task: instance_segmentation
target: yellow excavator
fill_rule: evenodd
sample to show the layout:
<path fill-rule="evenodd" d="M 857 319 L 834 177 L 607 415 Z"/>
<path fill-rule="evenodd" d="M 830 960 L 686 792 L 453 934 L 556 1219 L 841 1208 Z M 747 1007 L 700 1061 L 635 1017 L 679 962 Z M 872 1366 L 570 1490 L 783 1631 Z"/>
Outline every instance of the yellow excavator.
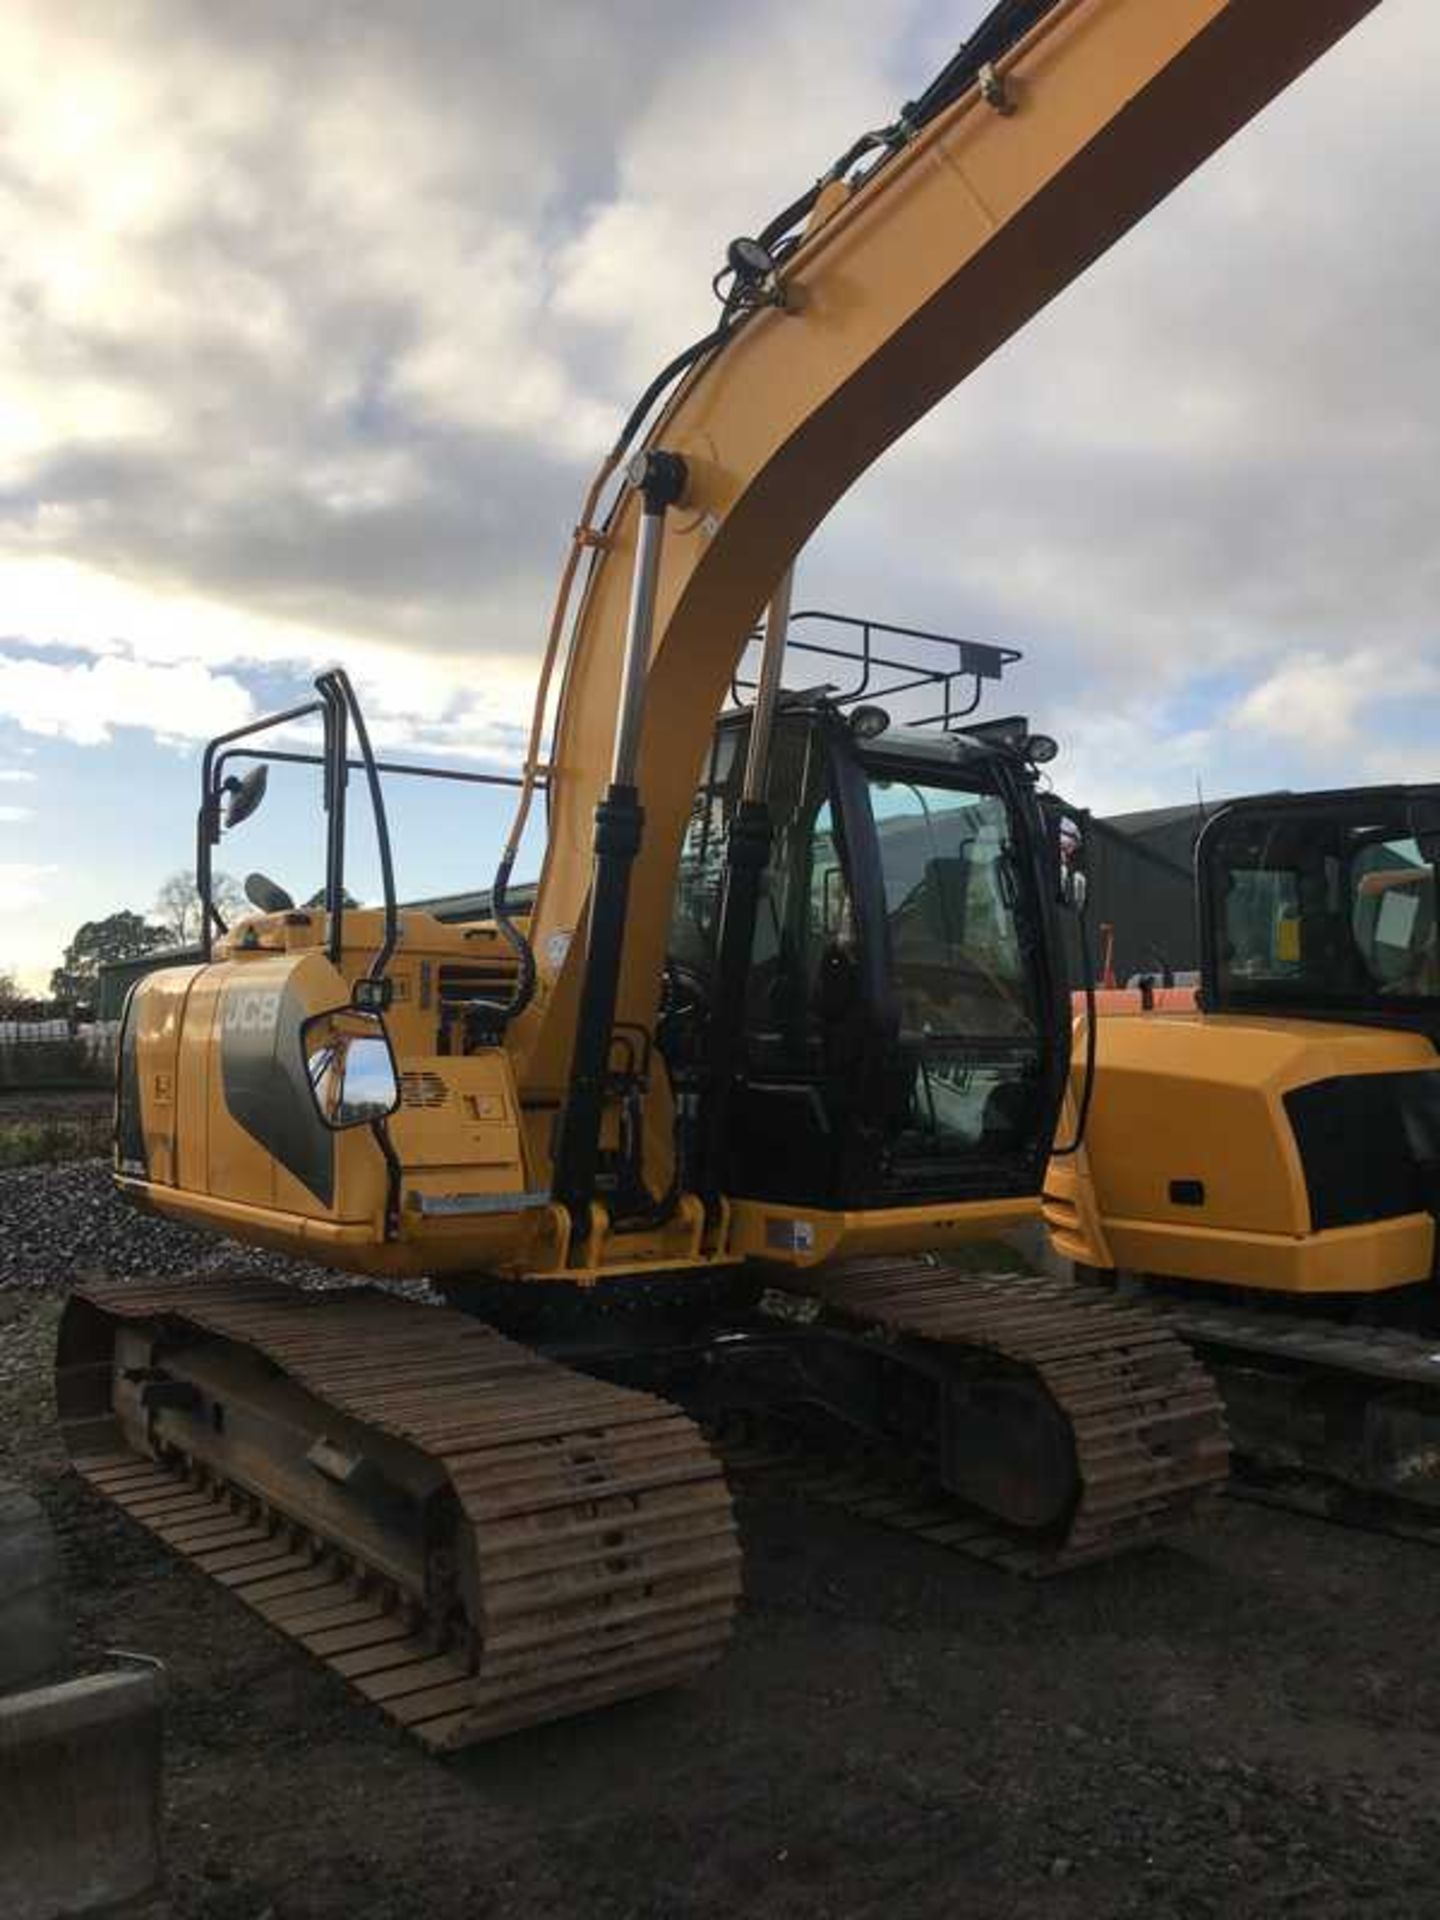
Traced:
<path fill-rule="evenodd" d="M 325 1292 L 251 1281 L 91 1286 L 71 1297 L 58 1341 L 58 1404 L 78 1471 L 432 1746 L 454 1746 L 688 1678 L 721 1650 L 738 1598 L 738 1551 L 723 1466 L 695 1420 L 742 1406 L 850 1437 L 925 1479 L 930 1535 L 1012 1567 L 1049 1572 L 1156 1538 L 1224 1475 L 1228 1450 L 1214 1387 L 1173 1332 L 1082 1285 L 963 1271 L 948 1255 L 1036 1217 L 1069 1066 L 1069 1001 L 1059 927 L 1069 833 L 1036 772 L 1050 749 L 1021 719 L 969 720 L 953 690 L 997 665 L 982 650 L 929 674 L 941 725 L 907 726 L 879 701 L 783 685 L 793 558 L 840 494 L 893 441 L 1371 8 L 1364 0 L 1004 0 L 893 123 L 859 137 L 816 184 L 726 253 L 716 325 L 655 376 L 591 487 L 561 576 L 511 832 L 486 920 L 453 926 L 397 906 L 379 763 L 343 672 L 272 723 L 319 725 L 325 804 L 325 904 L 296 908 L 276 882 L 254 876 L 255 915 L 225 928 L 209 893 L 213 847 L 258 804 L 266 775 L 249 727 L 213 743 L 203 759 L 198 864 L 206 918 L 204 963 L 151 975 L 131 995 L 120 1040 L 116 1180 L 137 1205 L 386 1283 Z M 380 850 L 382 904 L 346 905 L 346 817 L 352 784 L 367 796 Z M 544 862 L 530 911 L 511 910 L 511 868 L 540 788 L 549 812 Z M 727 689 L 763 612 L 752 699 L 722 718 Z M 870 690 L 882 641 L 861 640 L 859 689 Z M 444 1289 L 444 1307 L 396 1291 L 422 1275 Z"/>
<path fill-rule="evenodd" d="M 1394 786 L 1252 797 L 1226 805 L 1205 824 L 1195 846 L 1201 980 L 1196 1010 L 1115 1015 L 1098 1020 L 1087 1138 L 1077 1155 L 1051 1165 L 1044 1210 L 1054 1252 L 1093 1275 L 1119 1277 L 1197 1349 L 1221 1384 L 1248 1486 L 1280 1502 L 1406 1532 L 1440 1536 L 1440 1382 L 1437 1378 L 1436 1223 L 1440 1207 L 1440 956 L 1437 952 L 1436 876 L 1440 853 L 1440 788 Z"/>

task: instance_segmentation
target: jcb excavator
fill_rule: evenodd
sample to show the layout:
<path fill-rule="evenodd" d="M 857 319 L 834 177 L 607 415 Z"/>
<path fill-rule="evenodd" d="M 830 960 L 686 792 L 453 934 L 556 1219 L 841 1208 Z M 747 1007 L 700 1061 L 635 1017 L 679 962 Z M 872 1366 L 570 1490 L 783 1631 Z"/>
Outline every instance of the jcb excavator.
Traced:
<path fill-rule="evenodd" d="M 737 1603 L 737 1546 L 722 1466 L 684 1406 L 797 1409 L 909 1464 L 949 1506 L 931 1533 L 1015 1567 L 1049 1571 L 1155 1538 L 1225 1472 L 1227 1448 L 1214 1389 L 1181 1342 L 1142 1313 L 1056 1280 L 964 1275 L 939 1257 L 1035 1216 L 1068 1070 L 1069 994 L 1059 958 L 1060 822 L 1038 793 L 1039 744 L 1023 720 L 912 729 L 876 705 L 781 688 L 792 560 L 823 515 L 877 456 L 1373 5 L 1369 0 L 1005 0 L 894 123 L 859 137 L 816 184 L 726 255 L 716 326 L 656 375 L 592 486 L 562 574 L 511 834 L 486 922 L 451 927 L 396 905 L 378 764 L 345 676 L 322 675 L 314 701 L 277 718 L 323 725 L 327 843 L 325 908 L 305 911 L 259 882 L 260 914 L 225 929 L 208 894 L 212 846 L 257 803 L 263 770 L 233 771 L 250 728 L 205 755 L 199 840 L 206 960 L 145 979 L 123 1021 L 116 1178 L 142 1206 L 368 1276 L 436 1278 L 451 1303 L 240 1282 L 95 1287 L 72 1297 L 59 1338 L 59 1404 L 79 1471 L 433 1745 L 457 1745 L 683 1679 L 716 1656 Z M 362 774 L 380 845 L 383 906 L 345 907 L 346 783 Z M 508 903 L 516 848 L 542 781 L 549 829 L 538 893 L 524 924 Z M 753 624 L 768 607 L 753 702 L 716 724 Z M 566 656 L 548 756 L 549 689 Z"/>
<path fill-rule="evenodd" d="M 1440 1209 L 1440 957 L 1437 953 L 1436 876 L 1440 853 L 1440 788 L 1400 786 L 1254 797 L 1227 805 L 1204 826 L 1195 849 L 1202 982 L 1196 1010 L 1099 1019 L 1089 1129 L 1080 1152 L 1051 1166 L 1044 1210 L 1054 1252 L 1089 1272 L 1124 1276 L 1125 1290 L 1159 1305 L 1220 1379 L 1248 1484 L 1268 1497 L 1346 1518 L 1440 1538 L 1440 1381 L 1437 1377 L 1436 1224 Z"/>

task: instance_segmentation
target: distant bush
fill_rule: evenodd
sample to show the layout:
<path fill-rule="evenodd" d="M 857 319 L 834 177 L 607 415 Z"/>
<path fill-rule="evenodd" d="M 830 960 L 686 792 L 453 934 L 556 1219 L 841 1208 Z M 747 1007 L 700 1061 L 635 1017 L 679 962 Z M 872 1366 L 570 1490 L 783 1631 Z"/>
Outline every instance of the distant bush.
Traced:
<path fill-rule="evenodd" d="M 57 1163 L 106 1155 L 110 1148 L 112 1123 L 108 1111 L 50 1119 L 6 1121 L 0 1116 L 0 1168 L 6 1168 Z"/>

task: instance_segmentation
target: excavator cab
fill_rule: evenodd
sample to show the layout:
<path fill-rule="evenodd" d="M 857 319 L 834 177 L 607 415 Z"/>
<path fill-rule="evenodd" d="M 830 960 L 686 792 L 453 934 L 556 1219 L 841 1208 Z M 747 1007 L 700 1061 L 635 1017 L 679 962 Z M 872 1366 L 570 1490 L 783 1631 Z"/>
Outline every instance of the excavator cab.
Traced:
<path fill-rule="evenodd" d="M 1203 1005 L 1209 1011 L 1284 1015 L 1404 1028 L 1440 1037 L 1440 956 L 1437 952 L 1436 862 L 1440 855 L 1440 788 L 1396 786 L 1246 799 L 1225 808 L 1210 822 L 1197 845 L 1197 882 L 1201 924 Z"/>
<path fill-rule="evenodd" d="M 1058 945 L 1055 833 L 1037 798 L 1023 722 L 1002 736 L 878 724 L 878 707 L 862 709 L 860 726 L 827 696 L 790 703 L 777 719 L 770 766 L 771 859 L 756 908 L 723 1182 L 731 1193 L 826 1206 L 878 1206 L 1034 1192 L 1068 1060 L 1069 1004 Z M 748 718 L 741 712 L 721 723 L 685 841 L 672 931 L 671 964 L 680 985 L 703 1005 L 712 990 L 724 848 L 739 796 Z M 684 1069 L 672 1022 L 669 1043 Z"/>

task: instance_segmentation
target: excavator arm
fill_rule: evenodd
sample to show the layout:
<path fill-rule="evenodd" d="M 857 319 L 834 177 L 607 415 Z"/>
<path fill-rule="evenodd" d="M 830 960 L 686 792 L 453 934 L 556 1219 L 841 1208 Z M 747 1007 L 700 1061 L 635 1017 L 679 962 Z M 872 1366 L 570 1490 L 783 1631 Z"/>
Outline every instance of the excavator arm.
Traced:
<path fill-rule="evenodd" d="M 643 499 L 623 492 L 600 535 L 573 632 L 549 763 L 550 837 L 530 932 L 540 989 L 512 1031 L 521 1090 L 564 1099 L 570 1082 L 583 980 L 595 957 L 587 933 L 597 806 L 607 797 L 620 712 L 643 702 L 633 776 L 645 820 L 631 879 L 613 1020 L 653 1029 L 679 848 L 715 720 L 747 635 L 787 566 L 847 487 L 886 449 L 1368 11 L 1372 0 L 1056 0 L 997 8 L 952 64 L 947 85 L 955 93 L 854 185 L 832 180 L 803 211 L 803 232 L 766 231 L 778 265 L 775 304 L 759 306 L 700 358 L 649 433 L 647 445 L 684 461 L 685 492 L 667 514 L 644 687 L 622 695 L 622 666 Z"/>

